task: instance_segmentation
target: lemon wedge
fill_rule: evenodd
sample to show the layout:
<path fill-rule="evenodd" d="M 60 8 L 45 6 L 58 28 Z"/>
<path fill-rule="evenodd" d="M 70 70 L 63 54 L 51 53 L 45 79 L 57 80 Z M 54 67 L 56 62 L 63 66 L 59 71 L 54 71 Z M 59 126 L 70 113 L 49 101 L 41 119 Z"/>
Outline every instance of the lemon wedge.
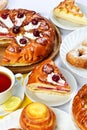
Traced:
<path fill-rule="evenodd" d="M 7 100 L 2 106 L 5 111 L 10 112 L 15 110 L 20 106 L 22 101 L 19 97 L 13 96 Z"/>

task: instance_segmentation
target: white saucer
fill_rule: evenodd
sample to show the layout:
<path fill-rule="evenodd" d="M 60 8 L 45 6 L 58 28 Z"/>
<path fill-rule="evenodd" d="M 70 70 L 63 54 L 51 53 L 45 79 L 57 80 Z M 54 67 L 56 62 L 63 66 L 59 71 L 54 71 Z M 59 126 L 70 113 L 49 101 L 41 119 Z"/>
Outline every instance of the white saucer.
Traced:
<path fill-rule="evenodd" d="M 77 80 L 80 86 L 81 86 L 87 83 L 87 69 L 75 67 L 68 63 L 66 59 L 66 54 L 71 50 L 78 46 L 83 42 L 87 42 L 87 32 L 86 34 L 87 30 L 87 27 L 83 27 L 85 28 L 81 28 L 74 31 L 66 36 L 64 40 L 63 40 L 61 45 L 60 48 L 60 55 L 61 61 L 62 61 L 64 66 L 71 72 L 72 72 L 75 77 Z"/>
<path fill-rule="evenodd" d="M 55 130 L 77 130 L 74 124 L 69 115 L 65 112 L 61 110 L 54 108 L 52 108 L 55 113 L 57 121 L 57 128 L 56 126 Z M 10 114 L 3 119 L 1 120 L 0 125 L 0 130 L 5 130 L 13 128 L 20 128 L 20 125 L 19 120 L 22 109 L 20 109 Z"/>
<path fill-rule="evenodd" d="M 53 15 L 53 9 L 50 14 L 50 18 L 51 20 L 56 26 L 66 30 L 75 30 L 79 28 L 84 27 L 84 26 L 79 25 L 66 21 L 59 18 L 60 19 L 56 19 Z M 79 3 L 76 3 L 84 13 L 86 16 L 87 18 L 87 12 L 86 9 L 87 11 L 87 6 L 84 5 Z"/>
<path fill-rule="evenodd" d="M 50 106 L 57 106 L 62 105 L 66 103 L 71 99 L 73 95 L 76 91 L 77 87 L 77 84 L 75 79 L 72 74 L 65 70 L 66 69 L 61 68 L 60 69 L 67 81 L 71 87 L 71 94 L 67 95 L 68 94 L 64 95 L 63 94 L 55 95 L 44 93 L 38 93 L 37 91 L 37 93 L 30 91 L 28 90 L 30 89 L 27 89 L 26 85 L 28 78 L 28 76 L 26 77 L 24 81 L 25 83 L 24 82 L 25 85 L 25 89 L 26 87 L 25 92 L 26 96 L 32 100 L 33 101 L 37 101 L 38 103 L 38 101 L 46 104 Z"/>
<path fill-rule="evenodd" d="M 15 85 L 14 90 L 12 96 L 15 96 L 20 98 L 22 103 L 23 100 L 24 98 L 24 88 L 22 84 L 19 82 L 21 81 L 15 83 Z M 2 106 L 1 104 L 0 107 L 0 116 L 4 116 L 12 112 L 13 111 L 9 112 L 5 111 Z"/>

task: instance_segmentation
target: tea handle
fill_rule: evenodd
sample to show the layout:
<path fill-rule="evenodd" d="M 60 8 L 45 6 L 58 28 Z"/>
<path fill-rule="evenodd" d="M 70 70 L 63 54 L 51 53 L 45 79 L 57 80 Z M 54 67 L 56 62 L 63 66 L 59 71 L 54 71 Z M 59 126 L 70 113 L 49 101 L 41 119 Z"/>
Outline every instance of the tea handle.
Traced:
<path fill-rule="evenodd" d="M 18 82 L 23 85 L 23 75 L 21 73 L 16 73 L 18 74 L 15 74 L 16 81 L 18 84 Z"/>

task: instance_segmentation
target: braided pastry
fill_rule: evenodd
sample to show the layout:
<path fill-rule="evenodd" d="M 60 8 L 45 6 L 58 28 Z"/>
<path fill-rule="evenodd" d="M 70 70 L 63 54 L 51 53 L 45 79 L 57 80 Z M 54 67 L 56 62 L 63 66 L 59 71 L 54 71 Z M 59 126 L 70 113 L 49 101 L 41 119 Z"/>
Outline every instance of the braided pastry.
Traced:
<path fill-rule="evenodd" d="M 78 92 L 74 98 L 73 100 L 72 107 L 72 113 L 75 121 L 79 127 L 80 128 L 82 129 L 80 130 L 87 130 L 87 84 L 86 84 L 83 86 L 82 87 Z"/>

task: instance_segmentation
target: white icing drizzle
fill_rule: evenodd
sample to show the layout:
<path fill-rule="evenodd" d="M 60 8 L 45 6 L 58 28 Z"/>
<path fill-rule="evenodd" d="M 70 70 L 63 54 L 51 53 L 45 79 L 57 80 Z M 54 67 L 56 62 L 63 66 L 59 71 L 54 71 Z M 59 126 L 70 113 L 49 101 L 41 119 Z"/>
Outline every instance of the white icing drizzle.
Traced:
<path fill-rule="evenodd" d="M 16 15 L 15 18 L 15 25 L 17 26 L 21 26 L 23 22 L 26 18 L 25 14 L 24 17 L 20 18 L 19 19 Z"/>
<path fill-rule="evenodd" d="M 0 17 L 0 21 L 4 23 L 8 28 L 12 28 L 13 26 L 13 24 L 10 18 L 9 19 L 9 15 L 6 19 L 4 19 Z"/>
<path fill-rule="evenodd" d="M 54 75 L 53 71 L 51 74 L 48 74 L 47 81 L 54 84 L 60 85 L 60 83 L 63 87 L 65 82 L 63 79 L 62 80 L 60 76 L 60 80 L 59 78 L 58 82 L 56 82 L 52 80 L 52 76 Z"/>
<path fill-rule="evenodd" d="M 83 54 L 79 57 L 84 58 L 86 58 L 87 60 L 87 46 L 81 45 L 78 47 L 74 50 L 74 48 L 71 52 L 71 55 L 75 56 L 73 57 L 78 57 L 79 55 L 79 51 L 83 51 Z"/>
<path fill-rule="evenodd" d="M 20 43 L 20 39 L 24 38 L 23 35 L 19 34 L 21 35 L 19 35 L 16 37 L 15 38 L 17 42 L 20 46 L 25 46 L 25 44 L 22 44 Z M 26 40 L 27 40 L 27 39 L 26 38 Z"/>
<path fill-rule="evenodd" d="M 34 36 L 33 33 L 31 33 L 25 32 L 24 36 L 30 39 L 35 39 L 38 38 Z"/>
<path fill-rule="evenodd" d="M 0 26 L 0 33 L 8 33 L 8 29 L 6 28 L 4 28 Z"/>
<path fill-rule="evenodd" d="M 24 26 L 24 29 L 27 31 L 33 29 L 37 29 L 39 26 L 41 22 L 37 22 L 39 23 L 37 25 L 33 25 L 32 23 L 27 24 L 29 25 Z"/>

